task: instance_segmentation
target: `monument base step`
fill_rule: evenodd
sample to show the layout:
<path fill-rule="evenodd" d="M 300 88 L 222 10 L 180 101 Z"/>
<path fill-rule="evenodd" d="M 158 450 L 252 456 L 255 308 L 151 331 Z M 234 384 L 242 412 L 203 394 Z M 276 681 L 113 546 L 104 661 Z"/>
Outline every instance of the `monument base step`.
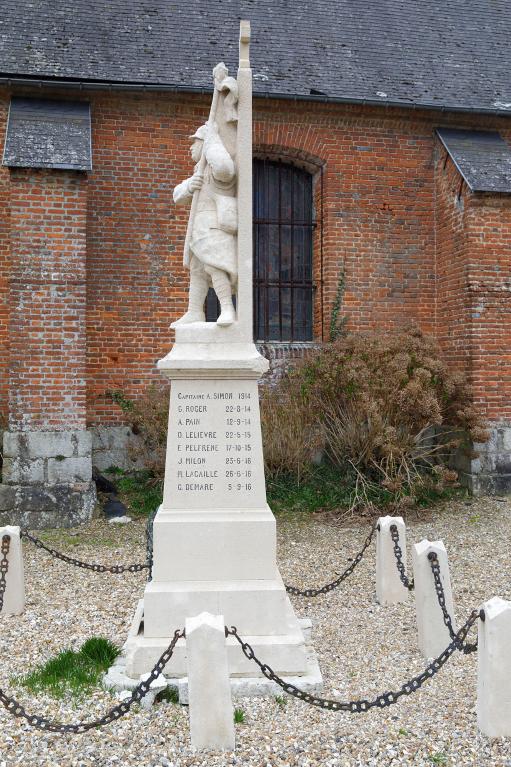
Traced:
<path fill-rule="evenodd" d="M 227 641 L 229 655 L 231 645 L 249 665 L 250 672 L 246 674 L 236 672 L 230 678 L 232 698 L 253 697 L 271 697 L 284 694 L 280 686 L 261 675 L 257 676 L 257 666 L 243 655 L 238 643 L 232 636 Z M 303 646 L 305 662 L 303 673 L 294 675 L 276 671 L 286 682 L 294 685 L 301 690 L 313 693 L 320 693 L 324 684 L 317 656 L 311 644 L 311 620 L 299 619 L 300 628 L 307 643 Z M 121 654 L 105 675 L 103 681 L 106 687 L 116 692 L 131 691 L 138 685 L 143 675 L 149 671 L 151 667 L 146 668 L 136 675 L 131 668 L 129 674 L 127 668 L 128 658 L 133 649 L 132 643 L 136 638 L 130 635 Z M 171 664 L 165 670 L 164 680 L 167 688 L 177 690 L 180 704 L 188 705 L 188 676 L 173 673 Z M 257 646 L 262 637 L 246 637 L 258 655 Z M 168 644 L 167 639 L 156 652 L 155 661 Z M 185 640 L 179 640 L 176 650 L 185 648 Z M 141 616 L 141 602 L 137 610 Z M 261 649 L 262 654 L 269 649 Z"/>
<path fill-rule="evenodd" d="M 177 626 L 184 626 L 186 619 L 191 616 L 206 612 L 216 615 L 223 615 L 226 625 L 235 624 L 241 635 L 277 635 L 294 634 L 299 630 L 298 623 L 278 570 L 275 578 L 263 580 L 211 581 L 198 581 L 160 582 L 153 580 L 147 584 L 144 594 L 144 638 L 169 637 Z"/>
<path fill-rule="evenodd" d="M 304 676 L 309 674 L 305 638 L 299 621 L 296 620 L 296 630 L 285 634 L 265 635 L 243 635 L 244 639 L 252 646 L 256 655 L 265 663 L 269 664 L 279 675 L 296 676 Z M 173 631 L 183 627 L 179 625 L 173 626 L 171 632 L 166 637 L 146 637 L 144 633 L 144 602 L 140 599 L 124 650 L 126 674 L 133 679 L 137 679 L 143 674 L 149 672 L 168 645 Z M 230 635 L 226 641 L 230 676 L 238 677 L 261 677 L 258 667 L 244 655 L 238 641 Z M 164 670 L 165 676 L 178 678 L 187 676 L 186 639 L 179 639 L 172 657 Z"/>

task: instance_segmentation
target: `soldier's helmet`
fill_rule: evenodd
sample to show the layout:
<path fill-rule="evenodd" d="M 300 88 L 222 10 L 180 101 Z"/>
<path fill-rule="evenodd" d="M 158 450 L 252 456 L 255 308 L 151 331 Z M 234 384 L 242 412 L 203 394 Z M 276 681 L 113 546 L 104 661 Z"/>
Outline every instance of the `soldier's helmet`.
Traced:
<path fill-rule="evenodd" d="M 193 135 L 189 136 L 190 139 L 198 139 L 204 141 L 206 138 L 208 132 L 208 128 L 207 124 L 203 124 L 205 125 L 200 126 Z"/>

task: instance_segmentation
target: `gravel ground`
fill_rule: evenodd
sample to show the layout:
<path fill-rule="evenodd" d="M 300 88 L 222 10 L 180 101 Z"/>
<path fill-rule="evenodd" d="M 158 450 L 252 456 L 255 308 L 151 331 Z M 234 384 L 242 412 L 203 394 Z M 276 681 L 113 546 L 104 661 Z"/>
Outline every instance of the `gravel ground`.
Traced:
<path fill-rule="evenodd" d="M 511 739 L 490 741 L 478 735 L 475 716 L 476 657 L 457 654 L 420 691 L 389 708 L 356 715 L 321 711 L 289 698 L 283 706 L 272 699 L 246 699 L 239 703 L 245 712 L 245 723 L 236 726 L 237 746 L 236 752 L 197 754 L 190 748 L 187 708 L 162 702 L 148 712 L 136 706 L 126 717 L 110 726 L 84 734 L 64 736 L 39 732 L 0 709 L 0 767 L 16 765 L 162 767 L 245 765 L 251 767 L 413 765 L 465 765 L 511 767 Z M 124 642 L 136 603 L 144 589 L 144 575 L 101 575 L 70 567 L 25 544 L 27 607 L 23 616 L 3 618 L 0 633 L 0 687 L 18 698 L 29 711 L 69 722 L 100 716 L 118 700 L 101 689 L 84 701 L 59 701 L 18 688 L 11 678 L 68 646 L 77 647 L 91 635 L 104 635 L 120 645 Z M 375 561 L 373 544 L 355 572 L 339 589 L 316 599 L 292 598 L 298 615 L 313 618 L 315 643 L 325 681 L 324 694 L 329 697 L 370 698 L 385 690 L 399 688 L 404 681 L 424 668 L 425 663 L 417 649 L 413 602 L 386 608 L 376 605 L 374 581 Z M 464 621 L 470 610 L 495 594 L 511 600 L 511 501 L 505 500 L 454 501 L 408 519 L 408 545 L 425 537 L 444 540 L 448 551 L 458 620 Z M 301 586 L 317 585 L 332 579 L 359 549 L 369 527 L 369 521 L 338 525 L 331 519 L 320 516 L 305 520 L 279 520 L 279 563 L 285 582 Z M 113 528 L 100 520 L 71 532 L 54 531 L 46 541 L 82 559 L 110 563 L 144 560 L 144 521 Z"/>

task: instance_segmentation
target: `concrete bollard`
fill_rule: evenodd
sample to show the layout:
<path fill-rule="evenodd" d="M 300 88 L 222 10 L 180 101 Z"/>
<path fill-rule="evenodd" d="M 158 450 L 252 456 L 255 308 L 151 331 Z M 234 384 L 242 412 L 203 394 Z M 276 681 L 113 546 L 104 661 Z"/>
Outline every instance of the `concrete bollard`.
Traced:
<path fill-rule="evenodd" d="M 189 706 L 191 741 L 193 747 L 202 750 L 214 749 L 233 750 L 235 746 L 234 718 L 227 658 L 224 616 L 215 616 L 204 612 L 193 618 L 188 618 L 185 623 L 189 690 Z"/>
<path fill-rule="evenodd" d="M 415 588 L 415 601 L 419 648 L 426 658 L 435 658 L 442 653 L 451 641 L 451 636 L 447 627 L 444 622 L 443 613 L 438 601 L 431 565 L 428 555 L 433 552 L 437 555 L 440 571 L 440 577 L 444 590 L 446 607 L 451 618 L 453 630 L 457 632 L 447 554 L 443 541 L 430 542 L 426 539 L 413 546 L 412 554 Z"/>
<path fill-rule="evenodd" d="M 479 729 L 483 734 L 493 738 L 511 736 L 511 601 L 504 600 L 499 597 L 495 597 L 483 604 L 481 618 L 478 629 L 478 673 L 477 696 L 477 720 Z"/>
<path fill-rule="evenodd" d="M 10 536 L 9 551 L 7 555 L 8 569 L 6 576 L 6 585 L 4 596 L 3 608 L 1 612 L 2 615 L 16 615 L 20 614 L 24 611 L 25 603 L 25 596 L 24 573 L 22 551 L 22 546 L 20 536 L 20 528 L 17 526 L 0 527 L 0 544 L 4 536 Z M 3 555 L 0 553 L 0 558 L 3 559 Z"/>
<path fill-rule="evenodd" d="M 390 530 L 391 525 L 397 525 L 399 537 L 399 543 L 402 553 L 402 561 L 406 570 L 406 528 L 402 517 L 379 517 L 377 530 L 376 549 L 376 594 L 377 600 L 381 605 L 398 603 L 407 601 L 409 592 L 401 581 L 397 566 L 393 543 Z"/>

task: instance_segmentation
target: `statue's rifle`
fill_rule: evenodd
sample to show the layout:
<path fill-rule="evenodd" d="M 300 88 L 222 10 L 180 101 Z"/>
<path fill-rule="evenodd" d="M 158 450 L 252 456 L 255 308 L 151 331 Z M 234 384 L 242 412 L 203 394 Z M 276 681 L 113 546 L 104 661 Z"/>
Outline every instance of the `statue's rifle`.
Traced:
<path fill-rule="evenodd" d="M 220 63 L 213 69 L 214 87 L 214 91 L 208 120 L 206 124 L 213 127 L 215 121 L 222 81 L 226 78 L 228 71 L 224 63 Z M 184 266 L 188 267 L 190 262 L 190 243 L 200 190 L 195 190 L 193 194 L 190 212 L 184 246 L 183 259 Z M 203 175 L 206 167 L 206 158 L 203 145 L 202 153 L 197 168 L 196 174 Z"/>

